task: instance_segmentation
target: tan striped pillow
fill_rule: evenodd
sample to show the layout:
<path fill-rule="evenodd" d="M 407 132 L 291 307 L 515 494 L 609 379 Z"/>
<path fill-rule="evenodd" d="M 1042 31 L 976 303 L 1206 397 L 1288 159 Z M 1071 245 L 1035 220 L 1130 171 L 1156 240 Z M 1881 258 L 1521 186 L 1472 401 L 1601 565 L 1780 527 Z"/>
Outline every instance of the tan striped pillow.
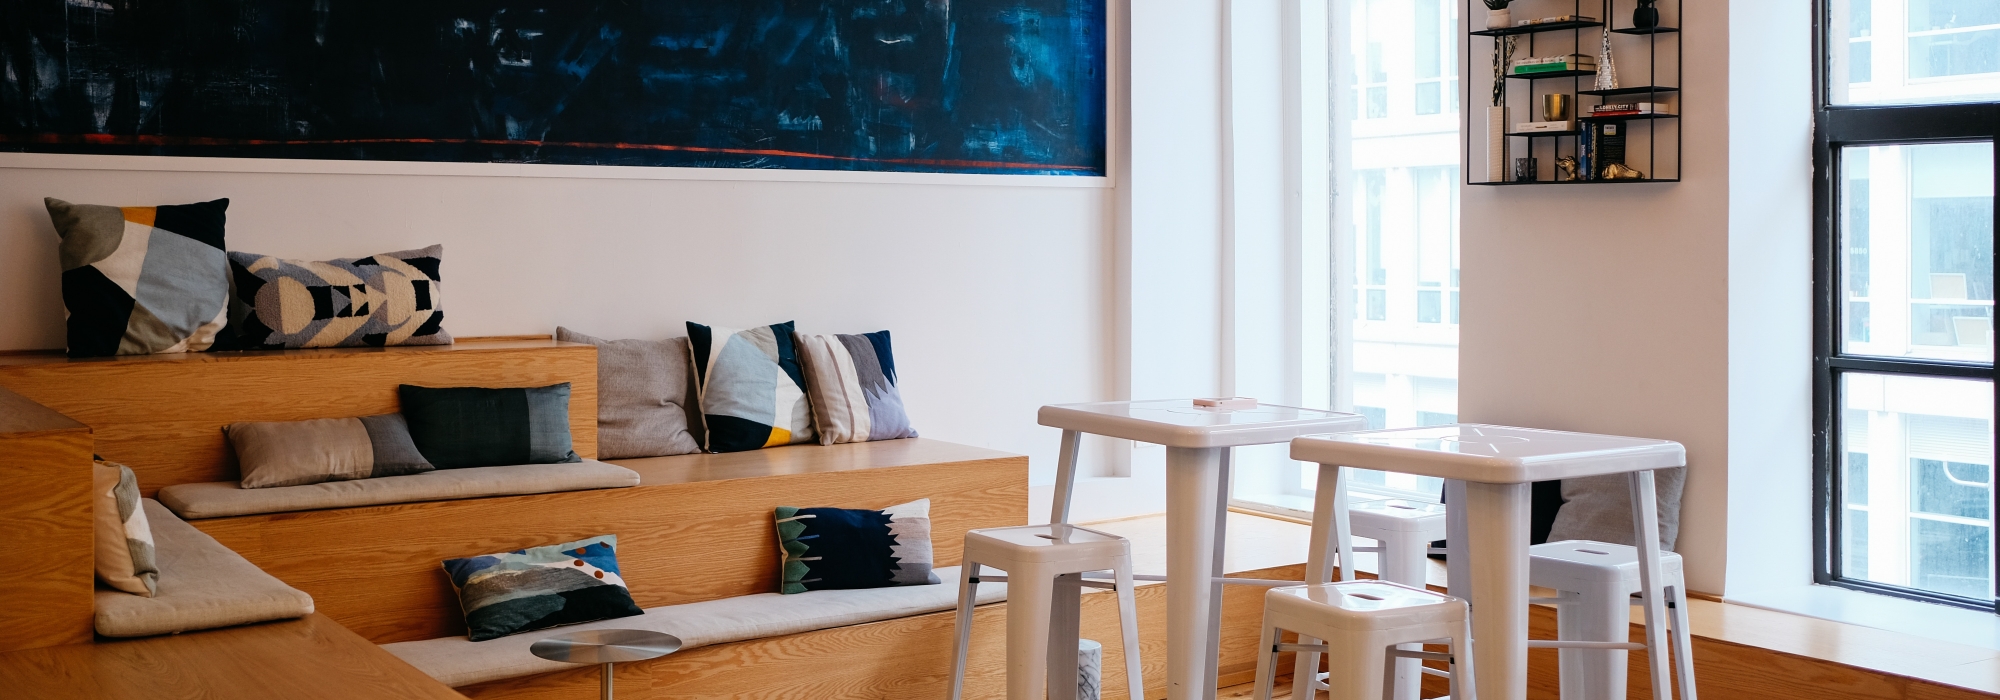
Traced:
<path fill-rule="evenodd" d="M 150 598 L 157 594 L 158 574 L 152 533 L 144 511 L 140 505 L 140 494 L 134 473 L 124 465 L 97 460 L 93 468 L 93 492 L 95 515 L 95 566 L 97 577 L 112 588 Z"/>

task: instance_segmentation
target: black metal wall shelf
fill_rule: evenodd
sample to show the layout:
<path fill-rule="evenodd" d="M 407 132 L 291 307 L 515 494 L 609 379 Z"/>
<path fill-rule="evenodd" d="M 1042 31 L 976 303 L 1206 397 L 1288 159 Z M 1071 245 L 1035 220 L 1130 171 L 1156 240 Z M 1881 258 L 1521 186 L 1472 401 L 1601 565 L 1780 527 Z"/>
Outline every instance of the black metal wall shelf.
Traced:
<path fill-rule="evenodd" d="M 1636 114 L 1622 115 L 1590 116 L 1578 117 L 1579 121 L 1587 123 L 1600 123 L 1621 122 L 1639 120 L 1666 119 L 1677 119 L 1680 115 L 1669 113 L 1657 113 L 1653 114 Z"/>
<path fill-rule="evenodd" d="M 1509 9 L 1517 20 L 1566 14 L 1574 20 L 1471 30 L 1464 34 L 1461 55 L 1463 173 L 1467 184 L 1498 186 L 1548 184 L 1635 184 L 1680 182 L 1682 153 L 1681 114 L 1685 112 L 1681 85 L 1684 50 L 1680 40 L 1685 0 L 1645 0 L 1659 11 L 1660 27 L 1632 27 L 1632 17 L 1640 0 L 1513 0 Z M 1564 70 L 1513 74 L 1517 60 L 1570 55 L 1597 56 L 1605 42 L 1622 77 L 1641 85 L 1595 89 L 1596 70 Z M 1576 158 L 1580 168 L 1592 143 L 1594 158 L 1602 158 L 1608 150 L 1628 168 L 1641 171 L 1646 177 L 1607 179 L 1604 162 L 1592 160 L 1588 179 L 1557 180 L 1561 159 Z M 1550 131 L 1515 129 L 1521 123 L 1545 121 L 1543 97 L 1554 94 L 1570 95 L 1567 119 L 1573 128 Z M 1586 112 L 1591 106 L 1615 102 L 1663 103 L 1662 112 L 1592 117 Z M 1495 138 L 1506 140 L 1500 153 L 1474 160 L 1479 144 Z M 1477 27 L 1486 16 L 1483 3 L 1466 0 L 1462 11 Z M 1533 158 L 1534 179 L 1516 180 L 1517 158 Z M 1477 79 L 1486 70 L 1490 57 L 1494 59 L 1491 84 Z M 1505 112 L 1480 107 L 1498 102 Z M 1488 93 L 1489 87 L 1494 100 L 1478 99 Z M 1598 98 L 1582 104 L 1582 97 Z M 1619 169 L 1612 174 L 1634 174 Z"/>
<path fill-rule="evenodd" d="M 1517 186 L 1540 185 L 1599 185 L 1622 184 L 1674 183 L 1681 182 L 1680 178 L 1655 179 L 1651 178 L 1640 178 L 1638 179 L 1609 179 L 1566 181 L 1510 181 L 1488 182 L 1473 182 L 1468 184 L 1479 186 Z"/>
<path fill-rule="evenodd" d="M 1554 78 L 1592 76 L 1597 72 L 1593 70 L 1567 70 L 1563 71 L 1551 71 L 1539 73 L 1523 74 L 1508 74 L 1506 78 L 1516 80 L 1538 80 Z"/>
<path fill-rule="evenodd" d="M 1471 31 L 1472 35 L 1492 37 L 1510 36 L 1600 27 L 1604 26 L 1602 22 L 1592 21 L 1563 21 L 1485 30 Z"/>
<path fill-rule="evenodd" d="M 1596 96 L 1612 96 L 1677 92 L 1681 89 L 1677 87 L 1653 86 L 1639 86 L 1637 87 L 1626 87 L 1603 90 L 1579 90 L 1577 94 Z"/>

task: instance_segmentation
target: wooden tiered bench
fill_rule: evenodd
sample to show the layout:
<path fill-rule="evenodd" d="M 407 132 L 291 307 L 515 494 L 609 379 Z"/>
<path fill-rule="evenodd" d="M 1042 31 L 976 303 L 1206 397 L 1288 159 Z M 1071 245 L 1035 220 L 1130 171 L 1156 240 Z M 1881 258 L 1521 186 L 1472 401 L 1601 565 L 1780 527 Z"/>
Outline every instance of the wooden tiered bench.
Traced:
<path fill-rule="evenodd" d="M 1027 514 L 1027 458 L 924 438 L 826 447 L 798 446 L 729 455 L 697 455 L 626 461 L 643 481 L 629 488 L 438 501 L 195 520 L 190 522 L 267 572 L 315 598 L 314 628 L 379 644 L 465 634 L 457 600 L 439 566 L 440 560 L 607 534 L 619 535 L 621 565 L 637 602 L 646 608 L 774 591 L 779 552 L 770 513 L 778 505 L 880 507 L 919 498 L 931 498 L 936 563 L 956 565 L 965 530 L 1024 523 Z M 9 450 L 0 479 L 0 524 L 39 535 L 20 546 L 59 544 L 67 556 L 21 556 L 49 569 L 33 585 L 0 588 L 0 607 L 35 634 L 16 643 L 0 632 L 0 650 L 57 648 L 30 656 L 0 658 L 11 674 L 26 666 L 60 674 L 65 663 L 95 665 L 124 653 L 192 659 L 212 655 L 215 668 L 241 668 L 228 658 L 241 628 L 130 642 L 91 641 L 90 505 L 87 496 L 91 452 L 132 466 L 145 494 L 173 484 L 234 480 L 237 469 L 220 427 L 230 423 L 364 415 L 397 411 L 397 385 L 532 386 L 570 382 L 573 447 L 586 458 L 596 455 L 596 348 L 541 339 L 425 347 L 217 353 L 71 360 L 57 356 L 0 356 L 0 438 L 33 449 Z M 706 672 L 703 678 L 762 697 L 761 682 L 793 676 L 764 668 Z M 893 662 L 901 637 L 845 648 Z M 796 636 L 746 642 L 777 650 L 812 641 Z M 776 654 L 806 665 L 839 659 L 785 651 Z M 376 648 L 373 661 L 411 673 L 416 670 Z M 292 666 L 318 664 L 322 654 L 301 653 Z M 195 673 L 181 680 L 206 683 L 210 678 Z"/>

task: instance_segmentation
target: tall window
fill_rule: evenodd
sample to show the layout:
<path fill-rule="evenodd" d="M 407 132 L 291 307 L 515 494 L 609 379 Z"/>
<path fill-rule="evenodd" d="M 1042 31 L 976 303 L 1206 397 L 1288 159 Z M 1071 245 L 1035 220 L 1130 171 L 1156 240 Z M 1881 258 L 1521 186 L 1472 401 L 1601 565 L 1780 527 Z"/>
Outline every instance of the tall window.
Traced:
<path fill-rule="evenodd" d="M 1817 143 L 1818 338 L 1816 343 L 1820 525 L 1819 582 L 1990 610 L 1995 608 L 1994 368 L 1995 140 L 2000 121 L 2000 4 L 1989 0 L 1829 0 L 1822 10 L 1824 66 Z"/>
<path fill-rule="evenodd" d="M 1310 403 L 1363 415 L 1371 427 L 1410 427 L 1454 422 L 1457 416 L 1459 292 L 1460 92 L 1458 44 L 1461 0 L 1325 0 L 1327 33 L 1300 52 L 1304 61 L 1324 61 L 1325 89 L 1311 111 L 1327 139 L 1313 139 L 1301 161 L 1326 164 L 1327 190 L 1306 198 L 1326 207 L 1311 214 L 1322 217 L 1311 255 L 1323 263 L 1313 284 L 1300 285 L 1316 296 L 1301 303 L 1316 324 L 1314 333 L 1327 360 L 1303 391 Z M 1231 498 L 1239 506 L 1299 514 L 1311 512 L 1318 469 L 1280 458 L 1288 470 L 1237 470 Z M 1355 475 L 1351 499 L 1402 498 L 1437 500 L 1442 483 L 1434 479 L 1364 471 Z"/>

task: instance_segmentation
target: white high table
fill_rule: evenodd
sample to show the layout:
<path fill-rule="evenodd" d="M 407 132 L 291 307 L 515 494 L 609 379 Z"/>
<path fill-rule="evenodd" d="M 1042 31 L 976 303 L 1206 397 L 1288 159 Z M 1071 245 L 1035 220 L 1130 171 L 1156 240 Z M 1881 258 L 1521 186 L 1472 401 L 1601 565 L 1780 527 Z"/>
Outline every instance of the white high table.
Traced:
<path fill-rule="evenodd" d="M 1238 410 L 1196 407 L 1189 399 L 1053 405 L 1039 409 L 1038 423 L 1063 430 L 1051 521 L 1067 523 L 1080 433 L 1088 433 L 1166 446 L 1168 549 L 1167 653 L 1168 699 L 1173 700 L 1207 699 L 1215 697 L 1220 605 L 1222 531 L 1227 508 L 1231 447 L 1284 443 L 1302 435 L 1365 428 L 1365 419 L 1354 414 L 1270 405 Z M 1069 630 L 1070 639 L 1051 639 L 1051 661 L 1059 661 L 1056 649 L 1075 649 L 1073 624 L 1052 626 L 1052 630 Z M 1056 698 L 1060 689 L 1050 682 L 1050 698 Z M 1051 665 L 1050 678 L 1057 677 L 1058 667 Z"/>
<path fill-rule="evenodd" d="M 1640 562 L 1646 629 L 1653 649 L 1665 649 L 1665 619 L 1652 470 L 1685 466 L 1685 448 L 1672 441 L 1471 424 L 1304 436 L 1291 442 L 1291 458 L 1332 467 L 1365 468 L 1447 479 L 1449 568 L 1451 595 L 1470 600 L 1473 630 L 1473 682 L 1478 700 L 1525 700 L 1527 675 L 1531 482 L 1620 473 L 1629 473 Z M 1671 697 L 1667 677 L 1669 662 L 1650 660 L 1656 699 Z"/>

